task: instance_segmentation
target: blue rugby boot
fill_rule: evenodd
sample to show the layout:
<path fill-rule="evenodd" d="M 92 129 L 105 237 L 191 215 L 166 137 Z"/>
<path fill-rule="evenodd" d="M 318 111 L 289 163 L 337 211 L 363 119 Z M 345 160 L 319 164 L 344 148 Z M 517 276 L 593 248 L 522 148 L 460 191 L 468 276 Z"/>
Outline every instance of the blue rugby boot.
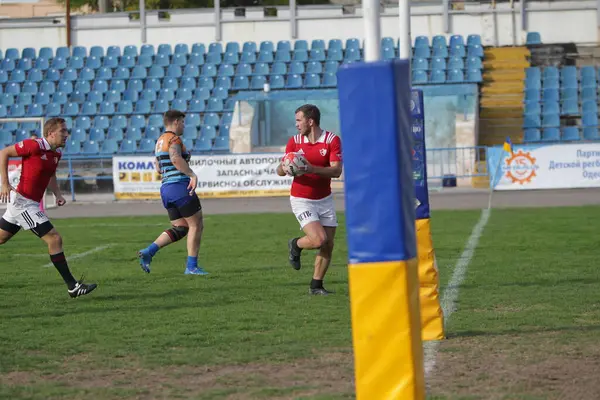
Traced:
<path fill-rule="evenodd" d="M 138 252 L 139 262 L 141 267 L 144 272 L 149 273 L 150 273 L 150 265 L 152 260 L 152 256 L 149 253 L 147 249 L 143 249 Z"/>
<path fill-rule="evenodd" d="M 210 274 L 203 269 L 204 268 L 199 267 L 195 267 L 189 268 L 191 267 L 186 267 L 184 274 L 187 275 L 207 275 Z"/>

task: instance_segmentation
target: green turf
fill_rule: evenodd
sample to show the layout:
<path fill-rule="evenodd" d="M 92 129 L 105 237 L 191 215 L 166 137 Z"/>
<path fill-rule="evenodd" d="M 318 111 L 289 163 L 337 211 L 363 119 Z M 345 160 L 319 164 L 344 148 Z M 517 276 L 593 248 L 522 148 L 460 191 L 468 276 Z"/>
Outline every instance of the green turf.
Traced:
<path fill-rule="evenodd" d="M 74 300 L 70 299 L 54 267 L 45 267 L 49 262 L 43 244 L 30 233 L 22 233 L 0 249 L 1 276 L 0 284 L 0 398 L 80 398 L 91 393 L 93 398 L 196 398 L 200 399 L 261 398 L 352 399 L 352 386 L 327 386 L 327 381 L 351 381 L 353 377 L 346 263 L 346 243 L 342 214 L 333 262 L 326 281 L 326 288 L 337 291 L 335 297 L 311 297 L 306 294 L 311 276 L 312 251 L 303 254 L 304 268 L 297 273 L 287 265 L 287 239 L 299 233 L 293 214 L 208 215 L 200 261 L 209 273 L 208 277 L 184 276 L 185 243 L 178 243 L 161 250 L 153 262 L 151 274 L 144 274 L 137 263 L 136 250 L 149 244 L 164 227 L 165 217 L 54 220 L 56 226 L 64 236 L 66 256 L 79 254 L 107 244 L 108 249 L 71 261 L 73 272 L 101 285 L 92 295 Z M 451 354 L 455 338 L 483 337 L 492 339 L 505 334 L 559 332 L 554 343 L 580 340 L 582 352 L 598 332 L 600 293 L 596 288 L 600 275 L 593 261 L 597 256 L 593 222 L 600 217 L 600 208 L 584 208 L 537 210 L 494 210 L 460 291 L 458 310 L 449 321 L 449 339 L 439 350 Z M 435 211 L 432 217 L 432 229 L 442 286 L 448 281 L 455 263 L 480 213 L 476 211 Z M 434 390 L 437 398 L 471 398 L 468 391 L 456 390 L 457 394 Z M 507 389 L 507 395 L 527 399 L 527 390 Z M 310 379 L 293 375 L 298 368 L 305 370 Z M 336 376 L 319 372 L 341 370 Z"/>

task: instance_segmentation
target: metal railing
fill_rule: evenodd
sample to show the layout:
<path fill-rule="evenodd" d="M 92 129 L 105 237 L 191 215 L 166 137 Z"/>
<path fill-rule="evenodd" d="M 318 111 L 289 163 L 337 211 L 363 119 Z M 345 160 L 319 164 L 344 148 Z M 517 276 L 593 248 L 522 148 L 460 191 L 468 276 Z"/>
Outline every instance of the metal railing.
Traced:
<path fill-rule="evenodd" d="M 81 155 L 73 156 L 65 155 L 58 166 L 57 177 L 61 189 L 66 196 L 70 196 L 73 202 L 81 198 L 87 198 L 93 200 L 100 200 L 99 194 L 103 199 L 110 198 L 113 191 L 113 160 L 112 155 L 95 155 L 85 156 Z M 444 179 L 468 180 L 477 177 L 488 177 L 488 172 L 483 161 L 486 153 L 486 147 L 482 146 L 474 147 L 444 148 L 427 149 L 427 166 L 428 180 L 432 187 L 441 186 Z M 150 154 L 119 154 L 134 156 L 146 156 Z M 202 155 L 212 155 L 208 153 Z"/>

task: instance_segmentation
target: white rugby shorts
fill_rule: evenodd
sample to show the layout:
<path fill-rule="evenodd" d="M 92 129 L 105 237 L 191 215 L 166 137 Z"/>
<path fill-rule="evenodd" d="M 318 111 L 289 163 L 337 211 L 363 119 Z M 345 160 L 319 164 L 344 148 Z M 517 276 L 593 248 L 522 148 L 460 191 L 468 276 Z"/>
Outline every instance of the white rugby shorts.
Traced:
<path fill-rule="evenodd" d="M 309 223 L 319 221 L 323 227 L 337 227 L 338 225 L 333 198 L 333 193 L 325 198 L 316 200 L 290 196 L 290 202 L 292 210 L 302 229 Z"/>
<path fill-rule="evenodd" d="M 40 203 L 24 197 L 15 191 L 11 191 L 11 198 L 7 208 L 2 218 L 12 224 L 17 225 L 26 230 L 35 230 L 37 226 L 49 221 L 47 216 L 40 208 Z"/>

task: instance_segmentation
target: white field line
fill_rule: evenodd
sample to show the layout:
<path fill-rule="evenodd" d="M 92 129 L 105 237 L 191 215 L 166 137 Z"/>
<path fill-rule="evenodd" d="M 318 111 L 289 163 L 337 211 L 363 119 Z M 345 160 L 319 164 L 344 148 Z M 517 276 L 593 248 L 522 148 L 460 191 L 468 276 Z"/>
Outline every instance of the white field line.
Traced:
<path fill-rule="evenodd" d="M 105 245 L 99 246 L 87 251 L 81 253 L 77 253 L 72 255 L 69 257 L 67 257 L 67 261 L 71 261 L 77 259 L 85 257 L 92 254 L 106 249 L 112 246 L 112 244 L 109 244 Z M 42 266 L 43 267 L 49 267 L 54 266 L 52 262 L 49 263 Z"/>
<path fill-rule="evenodd" d="M 441 297 L 441 305 L 444 317 L 444 322 L 446 325 L 450 317 L 456 310 L 456 303 L 458 298 L 460 286 L 464 280 L 469 265 L 472 259 L 484 229 L 488 222 L 491 214 L 491 209 L 483 209 L 479 220 L 474 227 L 462 253 L 455 265 L 453 274 L 448 285 L 443 293 Z M 440 341 L 429 341 L 424 343 L 424 368 L 425 376 L 429 375 L 435 367 L 437 353 Z"/>

